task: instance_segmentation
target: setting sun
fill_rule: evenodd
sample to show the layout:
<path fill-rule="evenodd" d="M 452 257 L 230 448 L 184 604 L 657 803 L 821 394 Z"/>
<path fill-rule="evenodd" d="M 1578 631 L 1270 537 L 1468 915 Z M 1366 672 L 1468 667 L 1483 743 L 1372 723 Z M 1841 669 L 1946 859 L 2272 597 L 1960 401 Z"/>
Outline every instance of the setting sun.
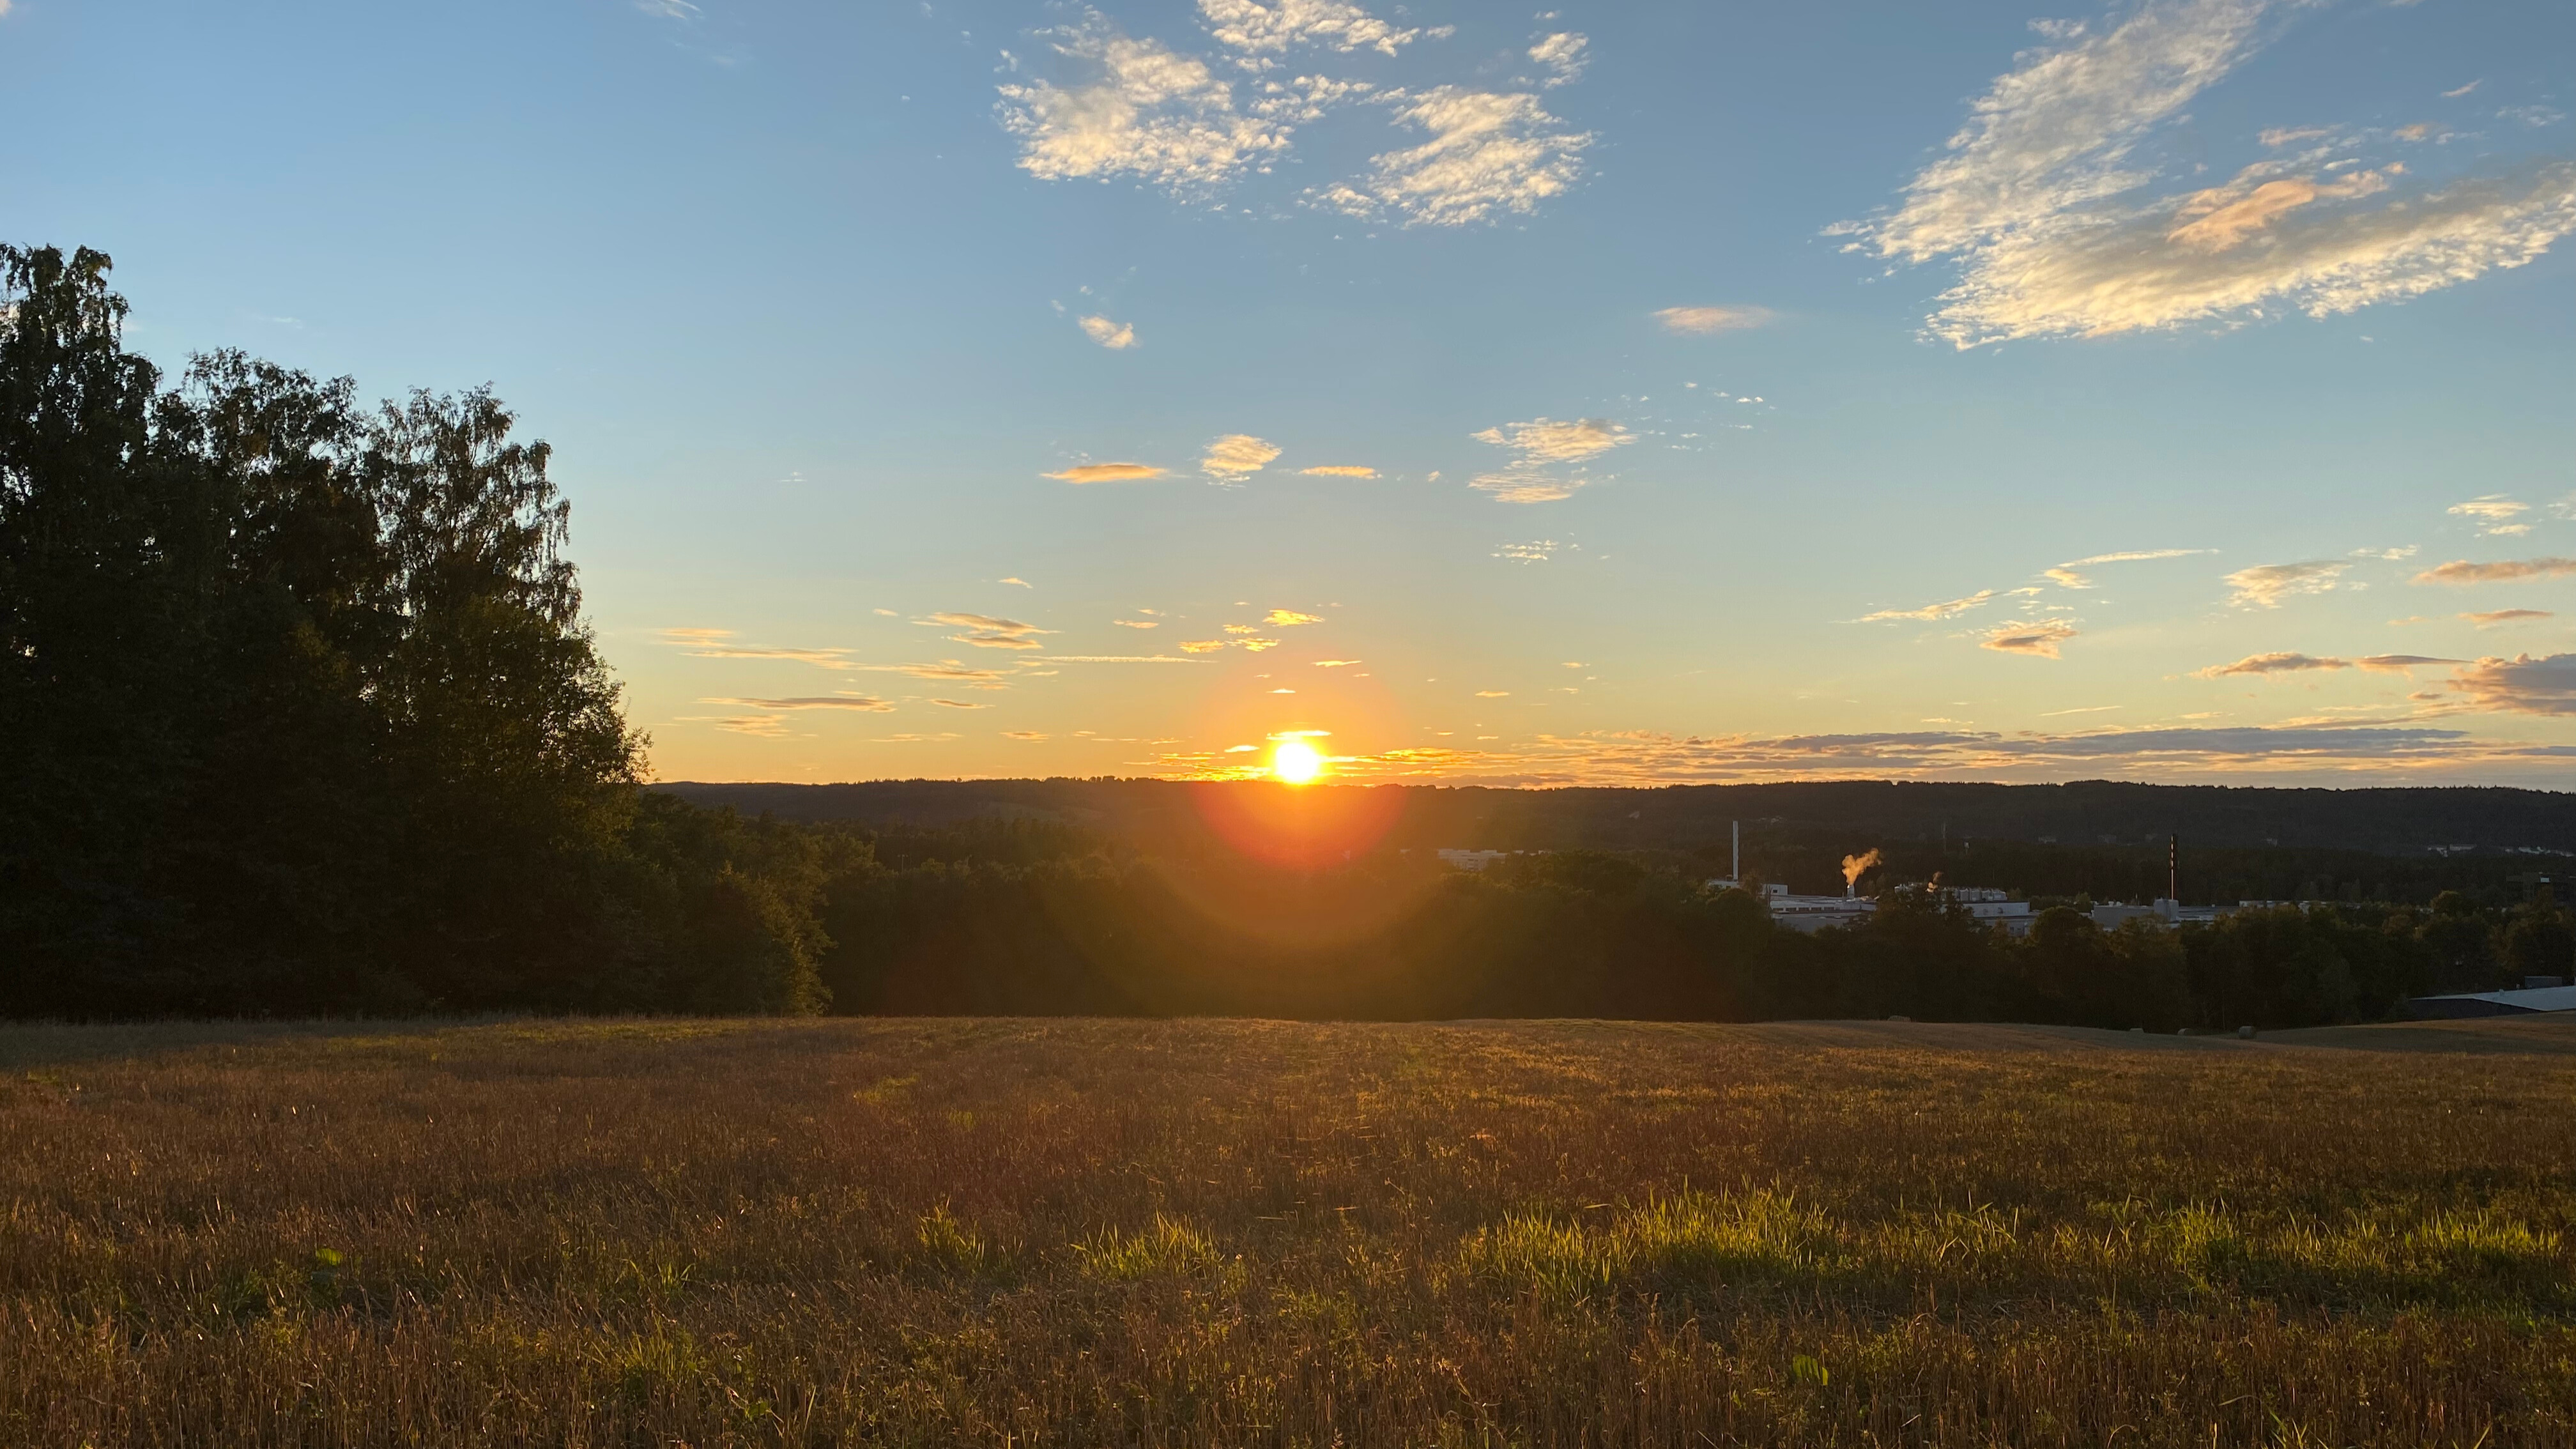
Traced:
<path fill-rule="evenodd" d="M 1289 784 L 1303 784 L 1312 782 L 1323 772 L 1324 759 L 1313 746 L 1300 739 L 1288 739 L 1278 743 L 1274 750 L 1271 772 L 1274 779 Z"/>

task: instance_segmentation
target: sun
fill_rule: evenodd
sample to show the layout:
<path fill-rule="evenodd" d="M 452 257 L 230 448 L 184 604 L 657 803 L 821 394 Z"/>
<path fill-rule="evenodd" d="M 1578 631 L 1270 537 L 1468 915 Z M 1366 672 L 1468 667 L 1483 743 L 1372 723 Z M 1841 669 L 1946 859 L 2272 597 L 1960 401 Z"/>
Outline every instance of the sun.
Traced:
<path fill-rule="evenodd" d="M 1275 746 L 1271 767 L 1272 778 L 1295 786 L 1311 783 L 1323 773 L 1324 761 L 1319 752 L 1304 740 L 1291 738 L 1280 742 Z"/>

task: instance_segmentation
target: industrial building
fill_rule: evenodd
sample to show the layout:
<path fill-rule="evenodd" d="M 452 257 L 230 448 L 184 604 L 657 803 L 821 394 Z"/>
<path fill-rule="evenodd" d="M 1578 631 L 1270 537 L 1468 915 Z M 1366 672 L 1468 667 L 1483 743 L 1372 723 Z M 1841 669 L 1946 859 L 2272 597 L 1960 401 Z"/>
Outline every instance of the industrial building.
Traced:
<path fill-rule="evenodd" d="M 2576 1011 L 2576 986 L 2554 985 L 2541 987 L 2478 993 L 2467 993 L 2417 997 L 2408 1002 L 2410 1014 L 2418 1019 L 2459 1019 Z"/>

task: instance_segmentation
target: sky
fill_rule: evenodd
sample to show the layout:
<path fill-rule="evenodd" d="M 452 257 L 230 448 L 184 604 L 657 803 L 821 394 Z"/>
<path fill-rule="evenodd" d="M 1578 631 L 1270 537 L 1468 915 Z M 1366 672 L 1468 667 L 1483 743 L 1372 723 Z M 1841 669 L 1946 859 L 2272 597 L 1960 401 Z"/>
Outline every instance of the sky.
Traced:
<path fill-rule="evenodd" d="M 1346 780 L 1655 784 L 1828 777 L 2576 785 L 2576 8 L 2533 0 L 2153 0 L 2132 4 L 1355 4 L 1348 1 L 460 0 L 441 6 L 12 0 L 0 4 L 1 239 L 110 252 L 136 347 L 166 366 L 229 345 L 387 395 L 490 384 L 553 449 L 593 623 L 661 779 L 1258 775 L 1294 739 Z"/>

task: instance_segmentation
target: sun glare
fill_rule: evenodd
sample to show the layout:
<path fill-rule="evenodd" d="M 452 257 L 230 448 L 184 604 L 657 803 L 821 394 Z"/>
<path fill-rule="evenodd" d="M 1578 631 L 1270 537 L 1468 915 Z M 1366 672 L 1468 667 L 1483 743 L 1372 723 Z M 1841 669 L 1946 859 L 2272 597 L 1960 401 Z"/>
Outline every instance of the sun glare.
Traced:
<path fill-rule="evenodd" d="M 1300 785 L 1312 782 L 1322 774 L 1325 762 L 1315 747 L 1300 739 L 1288 739 L 1278 743 L 1274 750 L 1271 768 L 1272 778 L 1287 784 Z"/>

